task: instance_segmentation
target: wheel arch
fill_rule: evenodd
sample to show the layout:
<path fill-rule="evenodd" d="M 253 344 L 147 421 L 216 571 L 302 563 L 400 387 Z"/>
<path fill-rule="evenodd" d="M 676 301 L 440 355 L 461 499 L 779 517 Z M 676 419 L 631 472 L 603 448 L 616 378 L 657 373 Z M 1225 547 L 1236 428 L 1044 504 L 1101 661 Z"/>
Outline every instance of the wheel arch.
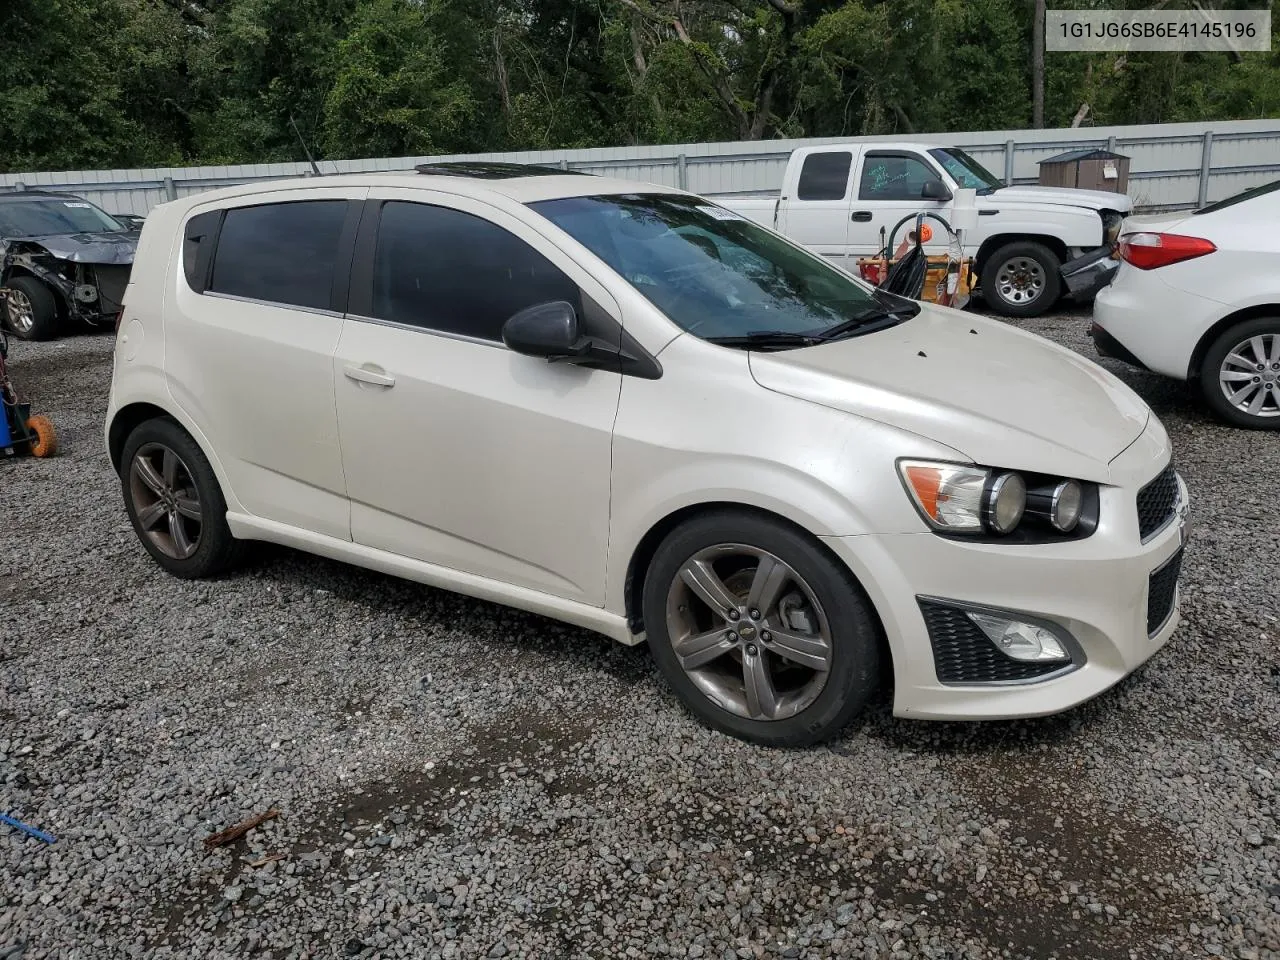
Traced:
<path fill-rule="evenodd" d="M 1010 244 L 1022 242 L 1034 242 L 1045 246 L 1058 258 L 1059 267 L 1068 260 L 1067 247 L 1062 240 L 1051 235 L 1019 232 L 998 234 L 989 237 L 982 242 L 975 258 L 975 269 L 980 275 L 992 255 L 1001 248 Z"/>
<path fill-rule="evenodd" d="M 862 596 L 875 619 L 876 631 L 886 669 L 892 672 L 893 652 L 887 638 L 883 616 L 870 593 L 852 569 L 820 538 L 792 519 L 774 511 L 747 503 L 731 501 L 710 501 L 681 507 L 670 512 L 653 524 L 640 539 L 630 555 L 625 581 L 625 613 L 628 624 L 634 633 L 639 634 L 644 630 L 642 611 L 644 583 L 659 545 L 675 529 L 696 517 L 718 512 L 738 512 L 785 525 L 802 536 L 843 571 Z"/>
<path fill-rule="evenodd" d="M 1214 342 L 1225 332 L 1232 327 L 1250 320 L 1274 316 L 1280 319 L 1280 303 L 1263 303 L 1240 309 L 1225 316 L 1213 324 L 1199 339 L 1188 362 L 1187 375 L 1188 380 L 1198 380 L 1202 373 L 1202 367 L 1206 356 Z"/>
<path fill-rule="evenodd" d="M 181 424 L 170 412 L 154 404 L 146 402 L 134 402 L 124 406 L 114 414 L 108 427 L 108 452 L 113 468 L 118 473 L 121 465 L 120 461 L 124 445 L 129 435 L 139 426 L 148 420 L 162 418 L 172 419 Z M 191 432 L 183 426 L 184 431 Z"/>

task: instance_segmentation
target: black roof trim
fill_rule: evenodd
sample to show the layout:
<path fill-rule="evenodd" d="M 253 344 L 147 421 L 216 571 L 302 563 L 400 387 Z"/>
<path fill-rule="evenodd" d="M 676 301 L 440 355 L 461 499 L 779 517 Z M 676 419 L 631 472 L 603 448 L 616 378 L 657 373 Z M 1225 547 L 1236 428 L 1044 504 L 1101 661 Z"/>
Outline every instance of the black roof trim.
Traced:
<path fill-rule="evenodd" d="M 80 200 L 80 197 L 69 192 L 48 190 L 30 189 L 19 189 L 11 187 L 2 187 L 0 191 L 0 197 L 51 197 L 68 198 Z"/>
<path fill-rule="evenodd" d="M 463 177 L 479 179 L 511 179 L 523 177 L 566 175 L 592 175 L 585 172 L 548 166 L 490 161 L 455 161 L 453 162 L 427 163 L 416 165 L 415 170 L 420 174 L 429 175 Z"/>

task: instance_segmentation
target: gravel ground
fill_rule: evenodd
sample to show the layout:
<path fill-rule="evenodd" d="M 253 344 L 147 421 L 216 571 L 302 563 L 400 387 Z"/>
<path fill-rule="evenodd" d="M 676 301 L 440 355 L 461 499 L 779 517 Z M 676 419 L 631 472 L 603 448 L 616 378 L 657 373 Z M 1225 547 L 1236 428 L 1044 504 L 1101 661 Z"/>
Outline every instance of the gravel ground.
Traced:
<path fill-rule="evenodd" d="M 895 720 L 883 702 L 828 747 L 787 752 L 749 746 L 699 727 L 663 687 L 645 649 L 627 649 L 550 621 L 280 549 L 262 548 L 249 570 L 218 582 L 188 583 L 162 575 L 133 539 L 101 442 L 111 339 L 85 336 L 13 348 L 13 377 L 61 430 L 63 453 L 53 460 L 0 463 L 0 807 L 57 835 L 51 847 L 0 825 L 0 959 L 36 958 L 575 957 L 1039 958 L 1280 957 L 1280 566 L 1280 438 L 1219 427 L 1179 385 L 1114 366 L 1164 418 L 1194 497 L 1196 532 L 1184 571 L 1184 625 L 1165 652 L 1116 689 L 1061 718 L 954 726 Z M 1060 314 L 1024 325 L 1086 353 L 1084 316 Z M 274 807 L 280 815 L 228 848 L 205 852 L 203 837 Z"/>

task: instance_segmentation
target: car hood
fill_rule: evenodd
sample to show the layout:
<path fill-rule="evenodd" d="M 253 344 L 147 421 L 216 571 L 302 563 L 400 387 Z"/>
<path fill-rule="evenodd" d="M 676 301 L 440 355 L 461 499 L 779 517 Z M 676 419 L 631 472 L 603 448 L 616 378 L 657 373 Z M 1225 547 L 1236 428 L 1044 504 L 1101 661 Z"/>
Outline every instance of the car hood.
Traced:
<path fill-rule="evenodd" d="M 1097 210 L 1109 209 L 1124 213 L 1132 210 L 1132 201 L 1124 194 L 1079 189 L 1037 186 L 1011 186 L 1000 188 L 990 195 L 978 198 L 980 202 L 985 200 L 987 205 L 995 205 L 1012 202 L 1018 203 L 1051 204 Z"/>
<path fill-rule="evenodd" d="M 75 262 L 103 265 L 121 264 L 126 265 L 132 264 L 136 251 L 138 234 L 134 232 L 106 232 L 102 233 L 86 233 L 18 238 L 14 242 L 40 246 L 55 258 Z"/>
<path fill-rule="evenodd" d="M 950 447 L 977 463 L 1107 482 L 1108 464 L 1143 432 L 1151 415 L 1148 406 L 1123 383 L 1097 365 L 1064 348 L 999 322 L 925 304 L 915 318 L 881 331 L 803 349 L 750 354 L 750 370 L 762 387 L 894 426 Z"/>

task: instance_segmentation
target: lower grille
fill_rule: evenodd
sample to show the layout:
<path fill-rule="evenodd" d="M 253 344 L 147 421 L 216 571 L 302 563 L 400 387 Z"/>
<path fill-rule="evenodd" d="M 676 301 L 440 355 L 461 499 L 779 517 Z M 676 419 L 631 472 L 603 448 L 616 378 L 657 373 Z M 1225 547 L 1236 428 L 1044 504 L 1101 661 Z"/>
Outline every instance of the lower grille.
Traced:
<path fill-rule="evenodd" d="M 1176 472 L 1171 464 L 1140 490 L 1137 496 L 1137 510 L 1141 539 L 1145 541 L 1165 526 L 1173 517 L 1176 511 L 1179 492 Z"/>
<path fill-rule="evenodd" d="M 1181 550 L 1168 561 L 1150 575 L 1149 582 L 1147 616 L 1147 628 L 1148 636 L 1153 636 L 1163 627 L 1172 614 L 1176 598 L 1181 565 L 1183 554 Z"/>
<path fill-rule="evenodd" d="M 961 609 L 933 601 L 920 599 L 919 604 L 927 626 L 938 679 L 941 683 L 964 684 L 1010 682 L 1033 680 L 1064 669 L 1064 663 L 1040 663 L 1015 660 L 998 649 Z"/>

